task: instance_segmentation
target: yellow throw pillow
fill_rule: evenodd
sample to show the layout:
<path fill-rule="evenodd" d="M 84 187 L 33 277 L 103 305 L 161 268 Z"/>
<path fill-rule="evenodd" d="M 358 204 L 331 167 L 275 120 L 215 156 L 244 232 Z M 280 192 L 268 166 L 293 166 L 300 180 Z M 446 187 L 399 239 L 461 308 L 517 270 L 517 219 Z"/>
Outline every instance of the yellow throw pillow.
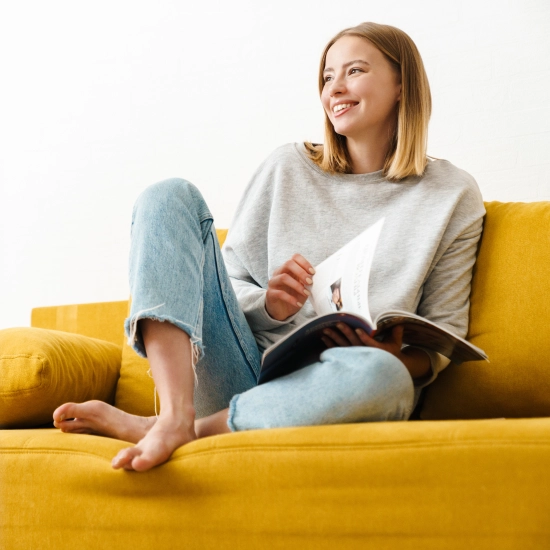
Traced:
<path fill-rule="evenodd" d="M 112 403 L 121 360 L 121 347 L 101 340 L 59 331 L 36 328 L 13 328 L 0 331 L 0 428 L 31 427 L 41 425 L 52 421 L 52 413 L 60 405 L 66 402 L 80 402 L 92 399 L 97 399 Z"/>
<path fill-rule="evenodd" d="M 125 341 L 122 348 L 122 357 L 120 375 L 117 385 L 115 399 L 115 406 L 123 411 L 141 416 L 153 416 L 155 413 L 155 387 L 153 379 L 148 373 L 150 368 L 147 359 L 140 357 Z M 161 410 L 157 400 L 157 410 Z"/>
<path fill-rule="evenodd" d="M 541 417 L 550 415 L 550 341 L 548 329 L 550 322 L 550 202 L 520 203 L 486 203 L 487 214 L 472 283 L 470 321 L 468 340 L 486 351 L 491 362 L 471 362 L 447 367 L 428 389 L 420 415 L 422 419 L 461 419 L 503 417 Z"/>

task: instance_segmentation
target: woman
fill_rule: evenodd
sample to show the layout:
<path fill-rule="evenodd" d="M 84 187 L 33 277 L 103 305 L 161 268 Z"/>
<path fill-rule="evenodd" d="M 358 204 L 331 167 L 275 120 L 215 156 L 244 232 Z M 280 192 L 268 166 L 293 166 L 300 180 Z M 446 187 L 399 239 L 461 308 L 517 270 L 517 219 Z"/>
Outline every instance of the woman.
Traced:
<path fill-rule="evenodd" d="M 125 330 L 136 352 L 148 357 L 161 404 L 160 415 L 150 418 L 132 416 L 101 402 L 62 405 L 54 413 L 55 425 L 63 431 L 100 434 L 136 443 L 113 458 L 113 468 L 143 471 L 165 462 L 176 448 L 198 437 L 231 431 L 273 427 L 408 419 L 423 387 L 431 382 L 449 361 L 432 351 L 402 345 L 402 327 L 397 326 L 383 343 L 343 325 L 325 334 L 326 349 L 319 361 L 287 376 L 257 387 L 261 351 L 315 314 L 306 298 L 316 265 L 381 217 L 386 219 L 372 267 L 369 289 L 370 312 L 397 308 L 416 312 L 464 337 L 467 331 L 471 274 L 485 211 L 475 180 L 446 161 L 428 159 L 426 155 L 427 128 L 431 109 L 429 86 L 417 48 L 406 34 L 395 28 L 368 22 L 340 32 L 327 44 L 320 63 L 319 85 L 326 125 L 324 145 L 288 144 L 276 150 L 256 171 L 242 198 L 221 256 L 210 212 L 196 187 L 175 178 L 150 187 L 139 197 L 134 210 L 130 264 L 132 308 Z"/>

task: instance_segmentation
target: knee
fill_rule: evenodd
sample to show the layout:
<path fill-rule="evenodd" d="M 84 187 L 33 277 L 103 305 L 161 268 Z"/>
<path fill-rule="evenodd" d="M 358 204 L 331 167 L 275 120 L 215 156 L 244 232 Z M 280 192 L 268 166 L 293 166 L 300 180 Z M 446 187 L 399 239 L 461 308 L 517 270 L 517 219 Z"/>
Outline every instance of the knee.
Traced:
<path fill-rule="evenodd" d="M 155 214 L 165 214 L 174 208 L 181 209 L 191 210 L 209 214 L 206 204 L 198 188 L 189 181 L 179 178 L 171 178 L 151 185 L 144 190 L 137 198 L 134 208 L 134 214 L 137 212 L 151 212 Z"/>
<path fill-rule="evenodd" d="M 401 387 L 405 390 L 410 388 L 412 384 L 412 379 L 404 364 L 391 353 L 375 348 L 358 346 L 350 347 L 337 347 L 324 351 L 321 356 L 321 360 L 337 373 L 339 372 L 356 378 L 358 382 L 379 385 L 391 380 L 395 386 Z"/>
<path fill-rule="evenodd" d="M 358 414 L 363 414 L 364 421 L 377 420 L 396 420 L 409 419 L 414 401 L 414 386 L 412 378 L 403 363 L 393 355 L 385 351 L 373 348 L 356 346 L 345 348 L 332 348 L 326 351 L 321 355 L 321 359 L 331 371 L 331 379 L 346 377 L 346 386 L 353 388 L 351 398 L 355 400 Z"/>

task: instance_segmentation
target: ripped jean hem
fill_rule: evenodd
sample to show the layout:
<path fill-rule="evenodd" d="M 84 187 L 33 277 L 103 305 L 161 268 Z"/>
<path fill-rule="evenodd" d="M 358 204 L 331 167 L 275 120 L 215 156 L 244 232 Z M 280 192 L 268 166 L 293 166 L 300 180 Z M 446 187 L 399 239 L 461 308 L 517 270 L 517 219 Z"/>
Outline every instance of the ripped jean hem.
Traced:
<path fill-rule="evenodd" d="M 204 351 L 201 338 L 197 337 L 194 333 L 195 329 L 190 325 L 167 315 L 156 315 L 149 312 L 163 306 L 164 304 L 151 308 L 139 311 L 125 320 L 125 333 L 127 337 L 127 343 L 140 357 L 147 358 L 146 351 L 142 337 L 138 330 L 138 321 L 145 319 L 149 319 L 160 322 L 168 322 L 186 333 L 190 339 L 191 347 L 191 364 L 194 374 L 195 388 L 199 385 L 196 370 L 196 364 L 204 355 Z"/>

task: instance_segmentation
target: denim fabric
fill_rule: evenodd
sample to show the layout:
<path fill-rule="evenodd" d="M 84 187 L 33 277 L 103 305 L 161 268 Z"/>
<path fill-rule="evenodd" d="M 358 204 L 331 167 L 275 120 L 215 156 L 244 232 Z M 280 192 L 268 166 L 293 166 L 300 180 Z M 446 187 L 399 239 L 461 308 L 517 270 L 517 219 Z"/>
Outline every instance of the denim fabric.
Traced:
<path fill-rule="evenodd" d="M 228 425 L 232 431 L 261 428 L 369 421 L 407 420 L 416 401 L 412 379 L 402 362 L 387 352 L 365 347 L 333 348 L 324 352 L 318 362 L 285 377 L 257 386 L 261 352 L 241 309 L 226 271 L 209 209 L 197 188 L 185 180 L 170 179 L 151 186 L 139 196 L 133 212 L 130 260 L 130 288 L 132 300 L 130 315 L 125 324 L 125 331 L 134 350 L 142 356 L 146 355 L 137 320 L 147 318 L 173 323 L 189 335 L 195 351 L 196 365 L 195 407 L 197 418 L 212 414 L 230 406 Z"/>
<path fill-rule="evenodd" d="M 321 354 L 320 361 L 293 373 L 261 385 L 233 398 L 230 405 L 229 426 L 233 431 L 247 429 L 379 421 L 407 420 L 412 412 L 414 394 L 412 378 L 401 361 L 386 351 L 365 347 L 330 348 Z"/>

